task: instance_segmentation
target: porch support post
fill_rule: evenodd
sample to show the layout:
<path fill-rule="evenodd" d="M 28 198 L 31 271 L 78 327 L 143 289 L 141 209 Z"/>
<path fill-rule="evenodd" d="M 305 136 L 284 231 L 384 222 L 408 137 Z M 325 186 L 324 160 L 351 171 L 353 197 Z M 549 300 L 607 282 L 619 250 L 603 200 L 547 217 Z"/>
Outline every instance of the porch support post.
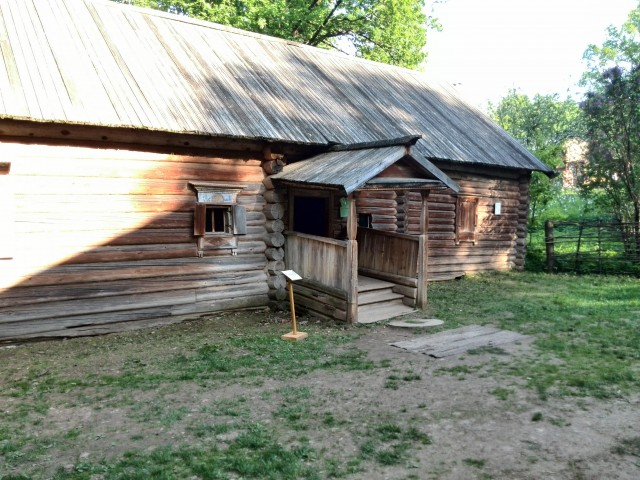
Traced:
<path fill-rule="evenodd" d="M 429 192 L 422 192 L 422 201 L 421 220 L 419 242 L 417 273 L 417 291 L 416 306 L 421 309 L 427 308 L 427 291 L 428 269 L 428 238 L 427 234 L 428 228 L 428 220 L 429 214 L 427 201 Z"/>
<path fill-rule="evenodd" d="M 358 320 L 358 247 L 356 239 L 357 232 L 356 202 L 353 193 L 348 195 L 348 204 L 349 210 L 347 220 L 347 265 L 345 265 L 347 302 L 347 321 L 355 324 Z"/>

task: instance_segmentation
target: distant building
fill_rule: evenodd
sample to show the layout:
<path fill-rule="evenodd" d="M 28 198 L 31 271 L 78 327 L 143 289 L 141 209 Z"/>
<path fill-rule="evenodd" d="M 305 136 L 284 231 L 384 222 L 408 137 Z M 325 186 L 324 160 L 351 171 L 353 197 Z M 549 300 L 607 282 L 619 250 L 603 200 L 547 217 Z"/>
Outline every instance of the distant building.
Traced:
<path fill-rule="evenodd" d="M 564 167 L 562 171 L 562 179 L 563 187 L 573 189 L 577 188 L 587 162 L 588 146 L 587 142 L 578 138 L 573 138 L 566 141 L 564 148 Z"/>

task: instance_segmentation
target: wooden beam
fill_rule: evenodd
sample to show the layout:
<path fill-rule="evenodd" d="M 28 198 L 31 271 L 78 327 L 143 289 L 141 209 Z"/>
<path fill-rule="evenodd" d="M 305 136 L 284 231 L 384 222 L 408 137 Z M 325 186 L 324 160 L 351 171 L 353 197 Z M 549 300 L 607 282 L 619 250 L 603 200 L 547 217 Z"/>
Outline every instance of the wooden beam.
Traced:
<path fill-rule="evenodd" d="M 428 200 L 428 193 L 422 195 L 422 210 L 419 241 L 418 252 L 417 279 L 418 279 L 416 303 L 416 306 L 421 309 L 425 309 L 427 305 L 428 268 L 428 221 L 429 217 Z"/>
<path fill-rule="evenodd" d="M 357 323 L 358 319 L 358 245 L 356 240 L 347 240 L 347 261 L 345 267 L 345 275 L 347 275 L 347 322 L 352 323 Z"/>

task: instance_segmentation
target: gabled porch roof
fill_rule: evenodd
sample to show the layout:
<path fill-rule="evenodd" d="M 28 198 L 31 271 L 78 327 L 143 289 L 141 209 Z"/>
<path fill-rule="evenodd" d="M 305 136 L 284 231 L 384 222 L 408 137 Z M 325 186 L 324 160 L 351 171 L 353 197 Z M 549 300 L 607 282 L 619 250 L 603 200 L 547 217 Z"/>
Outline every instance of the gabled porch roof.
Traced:
<path fill-rule="evenodd" d="M 305 160 L 285 166 L 283 171 L 271 177 L 275 185 L 302 186 L 312 186 L 336 189 L 348 194 L 363 188 L 386 189 L 408 189 L 449 188 L 455 192 L 459 192 L 459 186 L 449 177 L 426 158 L 424 142 L 418 135 L 369 144 L 343 145 L 336 146 L 326 152 Z M 403 158 L 411 159 L 421 174 L 421 177 L 377 177 L 384 171 Z"/>

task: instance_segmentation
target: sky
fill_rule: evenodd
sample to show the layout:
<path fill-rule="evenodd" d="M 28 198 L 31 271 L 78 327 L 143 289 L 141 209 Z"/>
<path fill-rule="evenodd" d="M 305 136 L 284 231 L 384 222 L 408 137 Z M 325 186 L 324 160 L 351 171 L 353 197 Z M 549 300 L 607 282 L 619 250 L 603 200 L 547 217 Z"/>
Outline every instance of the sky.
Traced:
<path fill-rule="evenodd" d="M 441 22 L 443 32 L 429 32 L 427 45 L 428 57 L 424 69 L 456 85 L 463 95 L 483 109 L 488 100 L 496 103 L 513 87 L 528 95 L 559 93 L 561 100 L 570 95 L 577 99 L 582 96 L 577 84 L 586 68 L 582 56 L 589 44 L 601 45 L 606 37 L 606 29 L 609 25 L 620 26 L 626 21 L 629 12 L 637 6 L 637 0 L 448 0 L 433 5 L 433 15 Z"/>

